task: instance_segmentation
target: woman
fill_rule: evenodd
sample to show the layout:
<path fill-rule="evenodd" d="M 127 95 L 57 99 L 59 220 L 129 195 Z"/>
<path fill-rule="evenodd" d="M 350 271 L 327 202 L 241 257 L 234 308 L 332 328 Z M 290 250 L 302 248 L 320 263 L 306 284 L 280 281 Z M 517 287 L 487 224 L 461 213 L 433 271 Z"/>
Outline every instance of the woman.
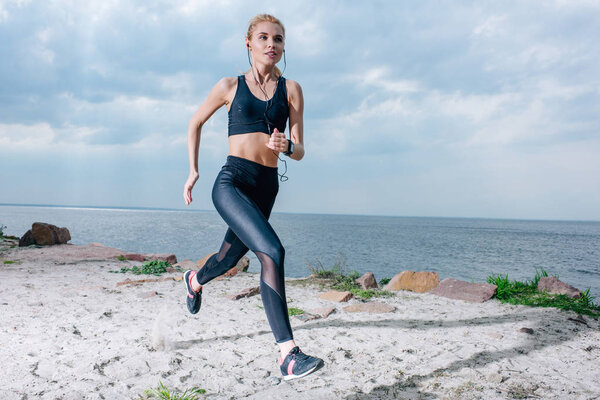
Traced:
<path fill-rule="evenodd" d="M 303 354 L 293 340 L 286 301 L 284 274 L 284 248 L 268 221 L 278 190 L 277 164 L 280 152 L 298 161 L 304 156 L 303 139 L 303 98 L 300 84 L 284 78 L 276 65 L 284 54 L 285 32 L 282 22 L 270 15 L 260 14 L 251 19 L 245 41 L 251 66 L 249 71 L 235 78 L 223 77 L 211 90 L 208 97 L 191 118 L 188 129 L 188 145 L 190 173 L 184 187 L 184 199 L 187 206 L 192 200 L 191 191 L 198 178 L 198 154 L 201 128 L 215 111 L 225 104 L 228 110 L 229 155 L 213 186 L 212 197 L 216 209 L 229 226 L 219 252 L 211 256 L 199 271 L 186 271 L 184 278 L 187 291 L 187 307 L 192 314 L 199 312 L 203 285 L 232 268 L 249 249 L 255 253 L 261 263 L 260 289 L 263 304 L 270 325 L 281 352 L 280 369 L 285 380 L 302 377 L 323 366 L 323 360 Z M 284 134 L 288 117 L 291 141 Z"/>

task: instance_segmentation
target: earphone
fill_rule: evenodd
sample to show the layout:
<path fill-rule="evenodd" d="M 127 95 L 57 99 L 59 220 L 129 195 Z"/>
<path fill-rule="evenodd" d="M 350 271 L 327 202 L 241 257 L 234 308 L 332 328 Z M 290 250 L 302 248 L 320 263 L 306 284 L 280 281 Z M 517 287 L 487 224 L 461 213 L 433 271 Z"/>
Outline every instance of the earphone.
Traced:
<path fill-rule="evenodd" d="M 249 52 L 250 48 L 249 43 L 245 43 L 248 49 L 248 58 L 252 73 L 255 80 L 259 88 L 263 93 L 265 97 L 266 105 L 264 113 L 264 117 L 266 122 L 267 128 L 269 131 L 269 136 L 271 136 L 270 122 L 267 116 L 267 112 L 271 105 L 271 101 L 274 100 L 274 96 L 278 86 L 279 82 L 277 84 L 275 90 L 271 99 L 267 99 L 267 94 L 260 85 L 254 74 Z M 278 154 L 273 151 L 277 158 L 284 163 L 284 170 L 283 174 L 278 174 L 281 182 L 286 182 L 289 178 L 285 175 L 287 172 L 287 163 L 285 159 L 280 158 L 279 154 Z M 284 63 L 284 69 L 281 73 L 279 79 L 282 77 L 287 65 L 285 55 L 285 49 L 283 49 Z"/>

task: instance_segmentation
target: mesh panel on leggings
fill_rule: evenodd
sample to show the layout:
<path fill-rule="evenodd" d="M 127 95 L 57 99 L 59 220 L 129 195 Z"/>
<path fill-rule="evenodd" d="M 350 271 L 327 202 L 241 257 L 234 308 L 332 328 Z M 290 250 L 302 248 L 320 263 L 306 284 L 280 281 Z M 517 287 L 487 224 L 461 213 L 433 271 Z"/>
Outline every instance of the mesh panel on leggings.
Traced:
<path fill-rule="evenodd" d="M 225 258 L 231 246 L 231 243 L 226 242 L 228 241 L 223 241 L 217 257 L 217 261 L 220 262 Z"/>
<path fill-rule="evenodd" d="M 262 280 L 272 288 L 280 297 L 285 303 L 285 288 L 284 283 L 283 268 L 278 268 L 272 258 L 265 254 L 260 252 L 255 253 L 259 259 L 261 263 L 262 268 L 261 275 Z"/>

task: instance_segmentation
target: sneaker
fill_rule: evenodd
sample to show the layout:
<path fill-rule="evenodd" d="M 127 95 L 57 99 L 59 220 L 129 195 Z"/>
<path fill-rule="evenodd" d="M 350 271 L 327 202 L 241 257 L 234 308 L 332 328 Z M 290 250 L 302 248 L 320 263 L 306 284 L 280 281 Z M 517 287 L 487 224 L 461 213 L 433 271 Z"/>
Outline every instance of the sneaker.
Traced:
<path fill-rule="evenodd" d="M 319 358 L 306 355 L 296 345 L 280 363 L 280 369 L 284 380 L 288 380 L 303 377 L 321 368 L 324 364 L 323 360 Z"/>
<path fill-rule="evenodd" d="M 186 286 L 187 293 L 186 300 L 187 307 L 190 313 L 194 314 L 198 313 L 201 306 L 201 299 L 203 287 L 200 285 L 200 289 L 197 293 L 192 289 L 191 280 L 196 274 L 196 271 L 188 270 L 184 274 L 184 282 Z"/>

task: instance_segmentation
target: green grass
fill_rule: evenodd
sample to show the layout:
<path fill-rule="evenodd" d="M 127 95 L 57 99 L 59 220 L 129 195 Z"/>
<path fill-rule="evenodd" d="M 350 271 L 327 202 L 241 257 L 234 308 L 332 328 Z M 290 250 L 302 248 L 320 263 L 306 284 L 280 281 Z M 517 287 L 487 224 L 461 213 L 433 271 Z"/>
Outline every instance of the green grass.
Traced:
<path fill-rule="evenodd" d="M 119 258 L 117 259 L 121 261 L 125 261 L 127 260 L 125 256 L 124 255 L 120 255 L 116 258 Z"/>
<path fill-rule="evenodd" d="M 547 277 L 548 273 L 543 269 L 538 272 L 536 268 L 536 273 L 533 280 L 519 281 L 510 281 L 507 275 L 490 275 L 486 281 L 497 286 L 496 298 L 504 303 L 524 305 L 536 307 L 554 307 L 570 311 L 595 317 L 600 317 L 600 306 L 594 303 L 594 297 L 589 294 L 590 290 L 589 288 L 582 292 L 581 298 L 573 299 L 565 295 L 550 294 L 546 292 L 541 292 L 537 290 L 537 285 L 541 277 Z"/>
<path fill-rule="evenodd" d="M 172 267 L 170 263 L 163 261 L 154 260 L 152 261 L 147 261 L 140 267 L 136 266 L 130 267 L 123 267 L 119 270 L 112 270 L 108 272 L 117 273 L 126 273 L 130 272 L 136 275 L 140 275 L 142 274 L 159 276 L 163 273 L 167 272 L 167 267 Z M 181 272 L 181 268 L 177 268 L 175 269 Z"/>
<path fill-rule="evenodd" d="M 166 400 L 198 400 L 200 394 L 206 394 L 206 389 L 196 388 L 187 389 L 182 393 L 178 393 L 175 391 L 169 391 L 160 381 L 157 389 L 152 388 L 145 390 L 144 394 L 145 398 L 140 396 L 140 399 L 145 400 L 155 399 Z"/>
<path fill-rule="evenodd" d="M 3 264 L 12 264 L 19 263 L 18 261 L 6 260 L 5 261 L 4 259 Z"/>
<path fill-rule="evenodd" d="M 370 299 L 374 297 L 394 297 L 395 293 L 378 289 L 363 289 L 354 281 L 362 275 L 357 271 L 352 271 L 347 275 L 345 271 L 346 267 L 346 262 L 344 256 L 338 255 L 331 269 L 326 269 L 320 260 L 315 260 L 314 265 L 308 264 L 307 267 L 310 272 L 318 278 L 329 280 L 331 289 L 350 292 L 356 297 L 363 299 Z M 388 278 L 385 283 L 389 282 Z"/>
<path fill-rule="evenodd" d="M 299 308 L 293 307 L 288 307 L 288 315 L 291 316 L 300 315 L 305 313 L 305 311 Z"/>

